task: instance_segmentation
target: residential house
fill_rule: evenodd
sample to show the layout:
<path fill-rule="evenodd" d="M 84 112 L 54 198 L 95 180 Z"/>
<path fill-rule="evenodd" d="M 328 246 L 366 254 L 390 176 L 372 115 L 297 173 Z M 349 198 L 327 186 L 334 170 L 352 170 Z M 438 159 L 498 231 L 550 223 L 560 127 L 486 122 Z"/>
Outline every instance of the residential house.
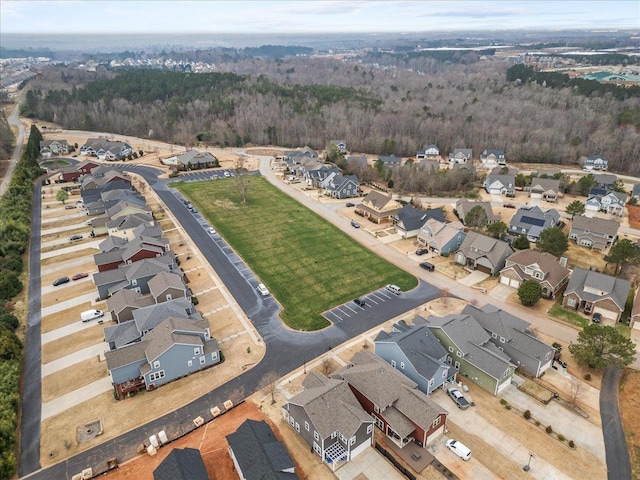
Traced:
<path fill-rule="evenodd" d="M 240 480 L 297 480 L 299 476 L 295 475 L 295 463 L 289 454 L 285 445 L 276 438 L 271 428 L 264 420 L 258 421 L 247 419 L 238 427 L 236 431 L 226 436 L 230 455 Z"/>
<path fill-rule="evenodd" d="M 515 196 L 515 178 L 513 175 L 489 174 L 485 180 L 484 187 L 487 193 L 494 195 L 505 195 L 509 197 Z"/>
<path fill-rule="evenodd" d="M 101 164 L 96 161 L 92 160 L 86 160 L 78 164 L 66 167 L 60 169 L 62 178 L 65 181 L 74 181 L 78 180 L 81 176 L 90 174 L 93 169 L 101 165 Z"/>
<path fill-rule="evenodd" d="M 127 191 L 132 193 L 136 192 L 130 182 L 118 180 L 115 180 L 94 189 L 80 190 L 80 194 L 85 207 L 87 207 L 95 202 L 101 202 L 98 208 L 104 209 L 104 200 L 102 199 L 102 195 L 111 191 Z M 91 213 L 87 212 L 87 214 L 99 214 L 97 213 Z M 102 211 L 98 212 L 102 214 Z"/>
<path fill-rule="evenodd" d="M 120 201 L 108 209 L 106 213 L 113 220 L 134 214 L 146 216 L 149 220 L 153 220 L 152 209 L 145 204 L 141 205 L 137 202 L 132 202 L 125 200 L 120 200 Z"/>
<path fill-rule="evenodd" d="M 554 359 L 555 349 L 537 338 L 533 334 L 530 328 L 531 324 L 507 312 L 489 304 L 479 308 L 469 304 L 463 309 L 462 314 L 467 314 L 474 318 L 491 336 L 490 341 L 500 350 L 507 354 L 515 365 L 536 378 L 540 377 L 552 364 Z"/>
<path fill-rule="evenodd" d="M 472 161 L 472 149 L 464 148 L 454 148 L 452 152 L 449 155 L 449 162 L 452 164 L 466 164 Z"/>
<path fill-rule="evenodd" d="M 180 271 L 175 262 L 175 255 L 169 252 L 163 256 L 151 259 L 144 259 L 131 264 L 122 264 L 117 269 L 100 272 L 93 274 L 93 281 L 96 286 L 98 293 L 100 299 L 105 299 L 122 289 L 131 289 L 139 292 L 145 294 L 149 293 L 148 281 L 162 271 L 173 271 L 180 274 Z"/>
<path fill-rule="evenodd" d="M 491 275 L 497 274 L 504 266 L 507 257 L 514 253 L 512 247 L 506 242 L 489 237 L 473 231 L 469 231 L 455 256 L 456 263 L 463 265 L 474 270 L 478 270 Z"/>
<path fill-rule="evenodd" d="M 487 149 L 483 151 L 480 157 L 482 164 L 487 167 L 491 167 L 497 165 L 506 165 L 506 159 L 505 154 L 503 150 Z"/>
<path fill-rule="evenodd" d="M 426 325 L 407 325 L 403 320 L 393 325 L 391 332 L 380 331 L 374 341 L 375 349 L 375 354 L 400 371 L 410 379 L 417 384 L 418 389 L 428 395 L 437 389 L 444 389 L 447 382 L 454 382 L 458 371 L 452 364 L 447 362 L 447 352 Z"/>
<path fill-rule="evenodd" d="M 537 242 L 542 232 L 547 229 L 557 226 L 560 220 L 560 214 L 554 209 L 544 211 L 537 206 L 523 206 L 518 209 L 516 213 L 512 218 L 508 228 L 509 233 L 516 236 L 525 235 L 530 242 Z"/>
<path fill-rule="evenodd" d="M 447 223 L 439 221 L 434 218 L 430 218 L 422 227 L 417 237 L 417 243 L 440 255 L 448 255 L 458 250 L 460 246 L 466 237 L 463 224 L 460 221 Z"/>
<path fill-rule="evenodd" d="M 373 437 L 374 419 L 363 409 L 346 381 L 327 377 L 312 371 L 302 382 L 303 391 L 292 398 L 283 406 L 283 418 L 321 458 L 323 463 L 327 463 L 333 471 L 366 450 L 373 445 Z"/>
<path fill-rule="evenodd" d="M 374 190 L 372 190 L 362 199 L 361 203 L 356 205 L 355 209 L 355 213 L 364 217 L 375 223 L 381 224 L 391 222 L 393 217 L 402 209 L 402 204 L 392 199 L 391 195 L 384 194 Z"/>
<path fill-rule="evenodd" d="M 96 157 L 101 160 L 121 160 L 132 154 L 133 150 L 131 146 L 125 142 L 117 141 L 110 141 L 105 138 L 90 138 L 80 147 L 79 151 L 80 155 L 87 155 Z"/>
<path fill-rule="evenodd" d="M 177 273 L 163 271 L 154 276 L 148 283 L 150 293 L 156 303 L 160 303 L 170 301 L 179 298 L 184 298 L 191 301 L 190 293 L 184 282 L 183 276 L 176 274 Z"/>
<path fill-rule="evenodd" d="M 154 258 L 159 257 L 170 251 L 169 240 L 162 238 L 150 238 L 140 237 L 118 247 L 115 242 L 110 242 L 115 246 L 108 251 L 99 253 L 94 255 L 94 260 L 100 272 L 114 269 L 123 263 L 130 264 L 145 258 Z M 104 245 L 103 241 L 100 245 Z"/>
<path fill-rule="evenodd" d="M 113 350 L 105 352 L 105 356 L 117 399 L 122 399 L 130 392 L 142 388 L 153 390 L 161 385 L 219 363 L 221 359 L 217 340 L 211 337 L 207 320 L 195 321 L 188 319 L 171 317 L 165 320 L 150 332 L 143 336 L 141 341 Z"/>
<path fill-rule="evenodd" d="M 357 176 L 353 175 L 345 176 L 339 174 L 333 173 L 320 183 L 320 187 L 324 188 L 325 194 L 331 198 L 341 199 L 357 197 L 360 185 Z"/>
<path fill-rule="evenodd" d="M 591 188 L 587 196 L 587 200 L 585 202 L 585 214 L 590 217 L 594 216 L 594 213 L 602 210 L 602 206 L 601 201 L 602 197 L 607 194 L 607 190 L 602 188 Z"/>
<path fill-rule="evenodd" d="M 592 170 L 608 170 L 608 160 L 602 156 L 596 155 L 592 155 L 594 156 L 583 157 L 579 159 L 579 164 L 583 169 Z"/>
<path fill-rule="evenodd" d="M 487 216 L 488 224 L 494 223 L 500 221 L 500 216 L 493 213 L 491 205 L 491 202 L 485 201 L 471 201 L 465 198 L 462 198 L 456 202 L 455 213 L 462 223 L 465 223 L 465 219 L 468 213 L 475 207 L 479 206 L 483 208 Z"/>
<path fill-rule="evenodd" d="M 340 153 L 345 154 L 347 153 L 347 145 L 345 140 L 330 140 L 330 145 L 335 145 Z"/>
<path fill-rule="evenodd" d="M 535 281 L 541 285 L 543 297 L 553 299 L 567 283 L 570 275 L 570 271 L 566 266 L 566 257 L 562 257 L 560 261 L 554 256 L 546 252 L 540 252 L 536 250 L 527 249 L 523 250 L 518 250 L 507 258 L 505 266 L 500 272 L 500 282 L 518 289 L 522 282 L 529 280 Z"/>
<path fill-rule="evenodd" d="M 625 206 L 627 199 L 627 194 L 623 192 L 611 191 L 605 195 L 600 198 L 600 210 L 610 215 L 623 216 L 625 211 Z"/>
<path fill-rule="evenodd" d="M 210 480 L 206 468 L 199 450 L 187 447 L 183 449 L 177 448 L 173 448 L 167 456 L 156 468 L 153 472 L 153 480 Z"/>
<path fill-rule="evenodd" d="M 347 162 L 350 164 L 355 164 L 366 167 L 368 164 L 367 157 L 364 155 L 351 155 L 346 157 Z"/>
<path fill-rule="evenodd" d="M 189 151 L 176 157 L 176 166 L 178 170 L 194 170 L 219 167 L 220 165 L 219 160 L 209 152 L 205 151 L 189 150 Z"/>
<path fill-rule="evenodd" d="M 564 308 L 571 308 L 583 312 L 588 315 L 595 313 L 601 313 L 603 323 L 613 325 L 620 320 L 631 286 L 629 281 L 597 272 L 576 267 L 573 271 L 567 287 L 564 293 L 563 304 Z"/>
<path fill-rule="evenodd" d="M 155 222 L 148 214 L 142 213 L 136 213 L 123 216 L 113 219 L 108 219 L 111 217 L 105 216 L 108 220 L 105 222 L 106 232 L 111 236 L 115 236 L 120 237 L 126 240 L 131 240 L 136 237 L 134 232 L 138 231 L 142 227 L 151 227 L 155 226 Z M 94 231 L 96 229 L 94 224 Z"/>
<path fill-rule="evenodd" d="M 464 314 L 425 318 L 419 317 L 413 323 L 425 323 L 447 351 L 448 355 L 447 359 L 460 373 L 492 394 L 497 395 L 510 384 L 516 366 L 505 352 L 499 348 L 491 341 L 492 337 L 471 315 Z"/>
<path fill-rule="evenodd" d="M 302 165 L 300 169 L 300 173 L 307 185 L 315 187 L 321 187 L 321 183 L 331 175 L 336 175 L 340 174 L 340 169 L 332 164 L 322 164 L 316 158 L 309 162 L 313 165 Z"/>
<path fill-rule="evenodd" d="M 435 219 L 443 223 L 446 221 L 443 211 L 439 208 L 434 209 L 420 210 L 408 205 L 403 205 L 400 211 L 398 211 L 393 219 L 396 228 L 396 232 L 400 234 L 402 238 L 411 238 L 415 237 L 419 234 L 421 229 L 429 219 Z"/>
<path fill-rule="evenodd" d="M 176 298 L 162 303 L 141 306 L 140 301 L 137 307 L 132 310 L 132 320 L 123 321 L 115 325 L 104 328 L 104 334 L 105 342 L 111 351 L 139 341 L 148 333 L 168 318 L 182 318 L 200 322 L 202 318 L 193 305 L 190 300 L 183 298 Z M 153 297 L 145 296 L 144 299 L 153 301 Z"/>
<path fill-rule="evenodd" d="M 97 215 L 106 213 L 112 207 L 123 201 L 128 203 L 137 205 L 141 208 L 145 208 L 146 204 L 146 200 L 143 196 L 133 189 L 128 188 L 126 189 L 116 189 L 103 191 L 99 190 L 100 196 L 87 196 L 83 201 L 90 202 L 83 205 L 88 215 Z"/>
<path fill-rule="evenodd" d="M 620 223 L 614 220 L 604 219 L 595 217 L 591 218 L 586 216 L 578 216 L 573 219 L 569 234 L 569 239 L 573 240 L 579 245 L 602 251 L 603 252 L 615 243 L 617 236 Z"/>
<path fill-rule="evenodd" d="M 402 158 L 396 157 L 395 155 L 391 155 L 389 156 L 380 156 L 379 159 L 382 162 L 383 166 L 388 168 L 401 166 L 402 162 Z"/>
<path fill-rule="evenodd" d="M 550 202 L 557 202 L 560 192 L 560 180 L 549 178 L 536 178 L 532 178 L 532 182 L 529 188 L 529 196 L 533 199 L 539 199 Z"/>
<path fill-rule="evenodd" d="M 363 409 L 375 419 L 376 425 L 391 441 L 401 448 L 414 441 L 424 448 L 433 443 L 445 430 L 448 412 L 417 388 L 417 384 L 400 371 L 395 369 L 373 353 L 365 349 L 355 353 L 347 365 L 331 375 L 332 378 L 343 379 L 347 382 Z"/>
<path fill-rule="evenodd" d="M 124 289 L 117 292 L 106 300 L 107 311 L 110 311 L 111 316 L 111 320 L 120 323 L 128 321 L 133 319 L 133 312 L 138 309 L 155 304 L 153 297 L 141 293 L 130 289 Z"/>
<path fill-rule="evenodd" d="M 600 188 L 608 190 L 612 188 L 617 181 L 617 176 L 613 174 L 594 174 L 594 179 L 598 188 Z"/>
<path fill-rule="evenodd" d="M 416 161 L 420 162 L 427 159 L 435 160 L 439 160 L 440 156 L 440 152 L 438 147 L 433 144 L 426 145 L 423 150 L 416 151 Z"/>
<path fill-rule="evenodd" d="M 52 156 L 67 155 L 69 152 L 69 147 L 66 140 L 40 140 L 40 155 L 44 158 L 49 158 Z"/>
<path fill-rule="evenodd" d="M 85 175 L 80 178 L 80 186 L 82 190 L 91 190 L 100 188 L 109 183 L 116 182 L 122 182 L 128 184 L 130 189 L 132 182 L 131 177 L 124 173 L 119 172 L 115 170 L 111 170 L 104 175 L 98 176 L 93 174 Z"/>

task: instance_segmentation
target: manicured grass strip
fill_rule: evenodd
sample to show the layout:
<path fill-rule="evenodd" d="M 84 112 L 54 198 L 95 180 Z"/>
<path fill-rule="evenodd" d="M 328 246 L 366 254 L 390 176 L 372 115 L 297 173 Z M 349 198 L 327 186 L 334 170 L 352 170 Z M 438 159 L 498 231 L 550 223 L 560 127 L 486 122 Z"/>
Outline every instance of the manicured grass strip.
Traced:
<path fill-rule="evenodd" d="M 265 284 L 283 306 L 282 318 L 290 327 L 300 330 L 317 330 L 329 324 L 320 314 L 333 307 L 390 283 L 396 284 L 404 290 L 411 290 L 418 284 L 417 279 L 371 252 L 340 230 L 271 185 L 261 177 L 250 177 L 246 204 L 243 205 L 235 179 L 187 183 L 179 182 L 171 184 L 190 199 Z"/>
<path fill-rule="evenodd" d="M 579 314 L 573 311 L 564 308 L 560 302 L 553 305 L 552 309 L 549 309 L 548 314 L 554 317 L 564 321 L 571 324 L 579 326 L 584 327 L 588 326 L 589 321 Z"/>

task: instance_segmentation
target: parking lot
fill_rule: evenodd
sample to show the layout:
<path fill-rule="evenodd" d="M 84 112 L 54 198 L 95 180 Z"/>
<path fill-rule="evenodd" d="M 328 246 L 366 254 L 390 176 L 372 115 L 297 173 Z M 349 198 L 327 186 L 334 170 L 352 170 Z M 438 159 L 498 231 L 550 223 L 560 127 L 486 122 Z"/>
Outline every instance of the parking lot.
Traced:
<path fill-rule="evenodd" d="M 349 301 L 330 310 L 324 313 L 323 316 L 332 323 L 337 324 L 349 320 L 357 320 L 358 316 L 370 314 L 372 310 L 378 308 L 383 304 L 398 299 L 398 296 L 390 292 L 386 288 L 382 288 L 360 297 L 359 300 L 364 300 L 364 305 L 359 305 L 353 300 Z"/>

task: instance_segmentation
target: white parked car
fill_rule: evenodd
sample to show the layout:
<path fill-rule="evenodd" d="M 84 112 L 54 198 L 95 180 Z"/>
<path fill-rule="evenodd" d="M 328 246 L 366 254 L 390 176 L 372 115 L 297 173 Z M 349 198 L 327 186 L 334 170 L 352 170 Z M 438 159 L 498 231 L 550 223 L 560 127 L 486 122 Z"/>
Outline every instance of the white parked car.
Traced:
<path fill-rule="evenodd" d="M 257 288 L 259 292 L 262 296 L 268 296 L 269 294 L 269 292 L 267 288 L 263 283 L 259 283 L 257 287 Z"/>
<path fill-rule="evenodd" d="M 209 234 L 214 235 L 212 234 L 216 234 L 216 230 L 213 228 L 208 228 L 208 230 L 207 230 Z"/>
<path fill-rule="evenodd" d="M 471 458 L 471 450 L 463 444 L 456 440 L 451 439 L 446 441 L 446 445 L 451 451 L 464 460 L 467 461 Z"/>

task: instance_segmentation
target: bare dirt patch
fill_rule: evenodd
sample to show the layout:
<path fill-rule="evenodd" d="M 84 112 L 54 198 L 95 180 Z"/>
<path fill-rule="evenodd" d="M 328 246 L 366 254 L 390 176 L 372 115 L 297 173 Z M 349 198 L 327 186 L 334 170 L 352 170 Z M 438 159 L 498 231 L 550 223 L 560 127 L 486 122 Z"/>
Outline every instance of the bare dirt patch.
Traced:
<path fill-rule="evenodd" d="M 75 260 L 82 257 L 91 257 L 98 252 L 95 248 L 83 248 L 79 244 L 79 249 L 76 251 L 55 256 L 43 259 L 41 259 L 40 263 L 41 267 L 48 266 L 61 263 L 67 261 L 71 260 Z"/>
<path fill-rule="evenodd" d="M 42 380 L 42 402 L 45 403 L 82 387 L 109 375 L 105 363 L 100 361 L 97 355 L 84 361 L 44 377 Z M 82 371 L 82 375 L 77 374 Z"/>
<path fill-rule="evenodd" d="M 604 260 L 604 256 L 601 252 L 589 249 L 589 248 L 579 246 L 572 241 L 569 241 L 569 247 L 566 253 L 569 259 L 568 264 L 568 268 L 579 267 L 586 269 L 593 267 L 600 269 L 600 271 L 604 271 L 606 262 Z"/>
<path fill-rule="evenodd" d="M 90 346 L 102 343 L 104 340 L 103 326 L 96 324 L 95 326 L 79 331 L 60 339 L 42 345 L 42 363 L 46 364 L 82 349 Z"/>
<path fill-rule="evenodd" d="M 626 207 L 627 208 L 629 227 L 636 229 L 640 229 L 640 206 L 635 206 L 627 204 Z"/>
<path fill-rule="evenodd" d="M 630 458 L 632 473 L 632 478 L 640 478 L 640 415 L 638 414 L 640 411 L 640 372 L 630 369 L 625 369 L 620 385 L 619 398 L 619 405 Z"/>
<path fill-rule="evenodd" d="M 46 333 L 71 324 L 81 321 L 81 312 L 94 308 L 105 310 L 106 302 L 101 302 L 93 306 L 90 302 L 85 302 L 72 308 L 63 310 L 53 314 L 43 317 L 41 323 L 41 332 Z M 106 316 L 105 319 L 105 326 L 110 317 Z"/>

